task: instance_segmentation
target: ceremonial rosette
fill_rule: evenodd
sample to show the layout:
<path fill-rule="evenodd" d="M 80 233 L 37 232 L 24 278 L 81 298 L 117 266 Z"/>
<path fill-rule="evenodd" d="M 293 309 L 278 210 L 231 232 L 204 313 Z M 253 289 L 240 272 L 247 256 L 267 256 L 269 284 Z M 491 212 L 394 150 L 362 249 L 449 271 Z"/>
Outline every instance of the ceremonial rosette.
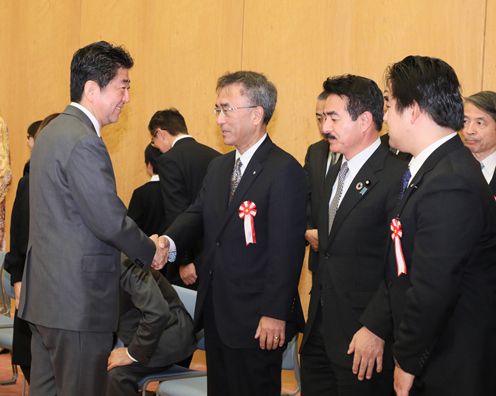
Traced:
<path fill-rule="evenodd" d="M 254 224 L 254 218 L 257 212 L 255 203 L 250 201 L 244 201 L 239 208 L 239 217 L 244 220 L 244 228 L 246 245 L 247 247 L 250 243 L 255 244 L 256 242 L 256 236 Z"/>
<path fill-rule="evenodd" d="M 403 253 L 402 248 L 401 242 L 402 234 L 402 225 L 399 218 L 393 218 L 390 225 L 391 233 L 391 237 L 394 242 L 396 263 L 397 269 L 397 274 L 398 278 L 401 274 L 407 274 L 406 264 Z"/>

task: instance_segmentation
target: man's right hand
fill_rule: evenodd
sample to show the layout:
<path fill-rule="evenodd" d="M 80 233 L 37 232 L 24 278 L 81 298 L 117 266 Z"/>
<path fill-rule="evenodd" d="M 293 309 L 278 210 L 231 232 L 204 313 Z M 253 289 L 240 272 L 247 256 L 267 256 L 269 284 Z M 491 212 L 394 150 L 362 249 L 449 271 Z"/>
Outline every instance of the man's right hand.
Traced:
<path fill-rule="evenodd" d="M 305 235 L 306 240 L 307 240 L 311 247 L 313 251 L 318 252 L 318 230 L 316 229 L 307 229 Z"/>
<path fill-rule="evenodd" d="M 156 251 L 152 262 L 151 267 L 157 270 L 159 270 L 163 268 L 167 262 L 169 253 L 169 240 L 163 236 L 159 236 L 155 234 L 149 237 L 155 243 L 156 247 Z"/>
<path fill-rule="evenodd" d="M 15 302 L 15 306 L 17 310 L 19 307 L 20 298 L 21 292 L 22 283 L 20 280 L 19 282 L 15 282 L 13 286 L 14 288 Z"/>
<path fill-rule="evenodd" d="M 376 372 L 379 373 L 382 371 L 384 344 L 384 340 L 373 333 L 364 326 L 361 327 L 354 335 L 349 345 L 348 354 L 354 354 L 352 370 L 353 374 L 357 375 L 359 380 L 368 379 L 372 378 L 374 366 L 376 366 Z"/>
<path fill-rule="evenodd" d="M 190 263 L 188 264 L 179 266 L 179 274 L 182 280 L 185 285 L 192 285 L 196 282 L 197 278 L 196 268 L 195 267 L 194 263 Z"/>

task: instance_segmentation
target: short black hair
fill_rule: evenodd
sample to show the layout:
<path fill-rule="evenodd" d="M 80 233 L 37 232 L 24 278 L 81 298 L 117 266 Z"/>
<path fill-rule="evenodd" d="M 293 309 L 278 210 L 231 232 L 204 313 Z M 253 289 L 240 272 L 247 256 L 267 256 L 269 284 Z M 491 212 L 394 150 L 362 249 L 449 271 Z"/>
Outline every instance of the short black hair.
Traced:
<path fill-rule="evenodd" d="M 174 108 L 171 108 L 163 110 L 157 111 L 152 117 L 149 122 L 148 128 L 150 133 L 153 135 L 158 127 L 163 130 L 167 130 L 170 135 L 175 136 L 181 133 L 184 134 L 188 134 L 187 126 L 184 118 L 178 110 Z"/>
<path fill-rule="evenodd" d="M 464 120 L 463 101 L 458 78 L 453 68 L 443 60 L 436 58 L 424 56 L 410 56 L 388 67 L 386 71 L 386 83 L 396 101 L 396 107 L 399 113 L 416 102 L 422 110 L 429 114 L 435 123 L 442 127 L 446 127 L 458 131 L 462 129 Z"/>
<path fill-rule="evenodd" d="M 231 73 L 226 73 L 218 79 L 216 90 L 217 92 L 226 87 L 235 84 L 241 84 L 243 88 L 241 92 L 242 95 L 247 96 L 250 102 L 254 106 L 259 106 L 263 108 L 264 114 L 263 124 L 267 126 L 274 112 L 277 100 L 277 90 L 274 84 L 268 80 L 266 76 L 260 73 L 252 71 L 238 71 Z"/>
<path fill-rule="evenodd" d="M 496 92 L 492 91 L 482 91 L 465 98 L 465 102 L 472 104 L 482 111 L 488 114 L 492 117 L 495 122 L 496 120 Z"/>
<path fill-rule="evenodd" d="M 384 103 L 383 95 L 377 84 L 372 80 L 361 76 L 346 74 L 341 76 L 329 77 L 323 84 L 323 88 L 328 95 L 333 94 L 348 98 L 347 110 L 351 117 L 354 121 L 363 113 L 367 111 L 371 113 L 373 118 L 374 124 L 377 131 L 381 130 L 383 121 Z"/>
<path fill-rule="evenodd" d="M 27 130 L 27 134 L 29 138 L 30 137 L 34 139 L 39 128 L 42 122 L 42 120 L 37 120 L 30 124 Z"/>
<path fill-rule="evenodd" d="M 146 165 L 151 164 L 153 171 L 154 175 L 155 174 L 157 173 L 155 168 L 157 159 L 162 154 L 160 150 L 150 144 L 148 144 L 145 149 L 144 153 L 145 163 Z"/>
<path fill-rule="evenodd" d="M 329 95 L 329 93 L 328 92 L 324 90 L 325 91 L 323 91 L 317 96 L 317 100 L 320 101 L 326 100 Z"/>
<path fill-rule="evenodd" d="M 71 64 L 70 93 L 71 101 L 76 102 L 80 102 L 84 90 L 84 86 L 87 81 L 95 81 L 100 88 L 104 88 L 116 75 L 119 68 L 131 69 L 134 64 L 132 57 L 125 49 L 119 46 L 115 46 L 105 41 L 100 41 L 88 45 L 76 51 L 73 56 Z"/>

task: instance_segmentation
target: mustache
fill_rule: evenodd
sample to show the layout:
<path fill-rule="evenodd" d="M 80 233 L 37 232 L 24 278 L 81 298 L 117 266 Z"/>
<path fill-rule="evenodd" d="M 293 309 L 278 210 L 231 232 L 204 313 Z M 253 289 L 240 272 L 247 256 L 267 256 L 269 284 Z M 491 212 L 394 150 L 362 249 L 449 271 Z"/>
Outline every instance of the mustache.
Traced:
<path fill-rule="evenodd" d="M 329 133 L 324 133 L 321 135 L 325 138 L 323 139 L 331 140 L 335 140 L 336 138 L 333 134 Z"/>

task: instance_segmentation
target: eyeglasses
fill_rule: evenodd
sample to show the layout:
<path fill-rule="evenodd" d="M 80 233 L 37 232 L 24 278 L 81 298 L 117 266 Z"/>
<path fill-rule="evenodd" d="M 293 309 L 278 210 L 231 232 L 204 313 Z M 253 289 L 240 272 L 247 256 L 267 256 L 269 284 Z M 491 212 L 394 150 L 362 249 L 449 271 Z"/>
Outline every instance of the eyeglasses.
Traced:
<path fill-rule="evenodd" d="M 217 106 L 213 109 L 214 115 L 219 116 L 221 112 L 224 116 L 228 117 L 234 112 L 240 109 L 244 109 L 255 108 L 259 106 L 253 105 L 251 106 L 237 106 L 239 107 L 233 106 L 223 106 L 217 107 Z"/>

